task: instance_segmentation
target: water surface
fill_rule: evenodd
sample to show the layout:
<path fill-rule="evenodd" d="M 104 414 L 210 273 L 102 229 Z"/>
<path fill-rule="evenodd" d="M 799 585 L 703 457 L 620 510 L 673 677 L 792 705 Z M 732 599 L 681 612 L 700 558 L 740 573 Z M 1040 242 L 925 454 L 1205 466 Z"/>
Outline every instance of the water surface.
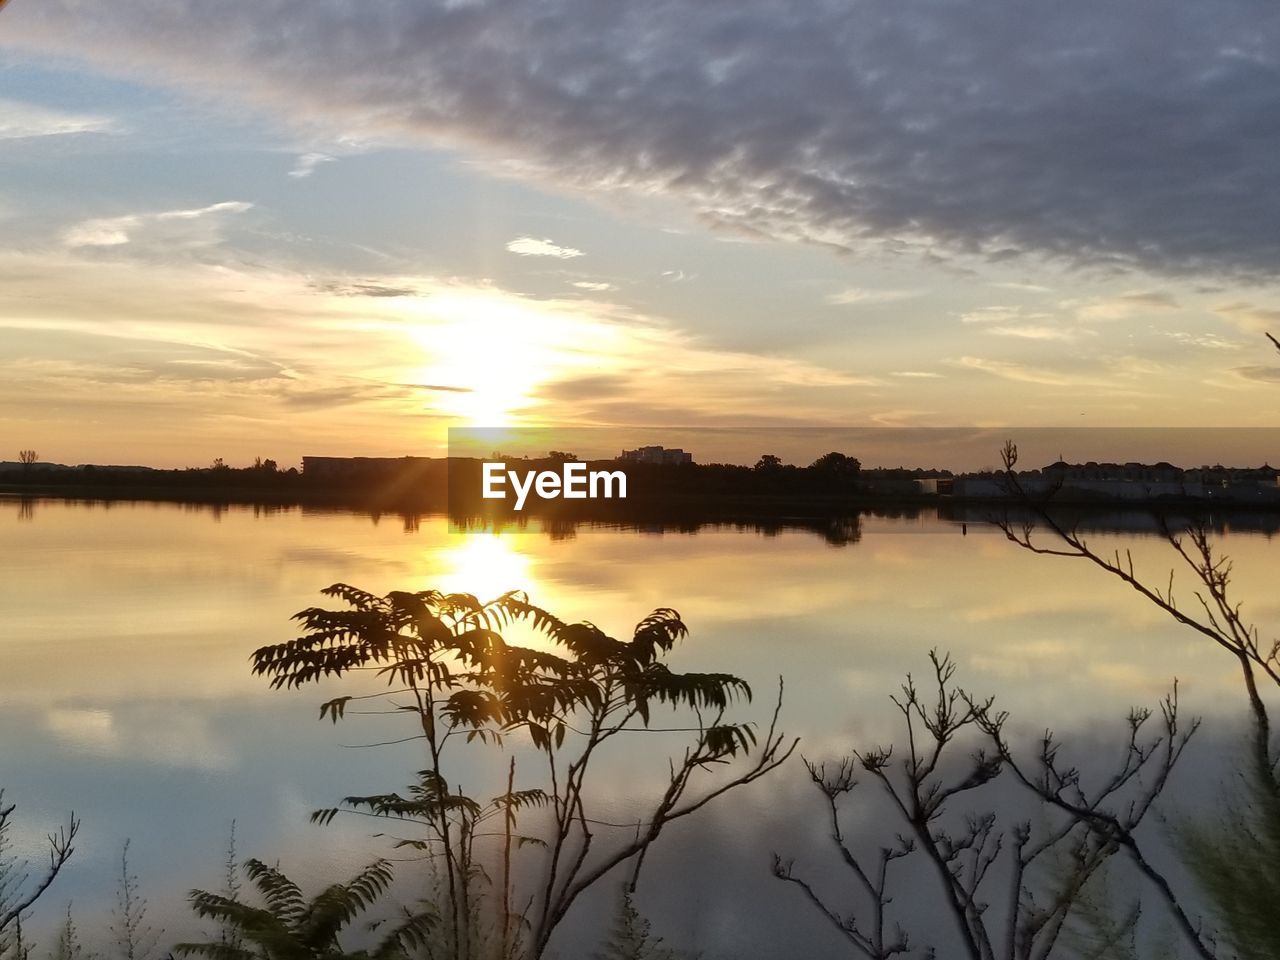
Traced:
<path fill-rule="evenodd" d="M 1155 703 L 1177 676 L 1185 709 L 1224 722 L 1238 716 L 1238 680 L 1227 658 L 1110 577 L 1078 561 L 1032 556 L 989 527 L 937 518 L 859 518 L 852 536 L 829 538 L 811 530 L 708 526 L 689 533 L 592 528 L 461 533 L 444 521 L 286 510 L 0 500 L 0 611 L 0 783 L 19 806 L 18 851 L 39 857 L 41 836 L 73 809 L 84 821 L 83 842 L 42 913 L 55 914 L 70 900 L 87 928 L 98 922 L 113 902 L 112 878 L 125 837 L 149 899 L 152 920 L 177 938 L 198 930 L 181 903 L 191 886 L 217 887 L 230 822 L 237 821 L 240 855 L 276 860 L 300 876 L 331 877 L 386 851 L 365 822 L 313 827 L 306 815 L 351 793 L 392 789 L 419 765 L 412 746 L 355 748 L 405 733 L 400 717 L 356 716 L 337 728 L 317 721 L 317 706 L 336 686 L 274 692 L 248 669 L 253 648 L 294 637 L 290 615 L 320 601 L 319 588 L 341 580 L 372 591 L 435 588 L 491 596 L 516 587 L 565 619 L 589 619 L 615 635 L 625 635 L 651 608 L 675 606 L 692 631 L 671 662 L 675 668 L 737 672 L 758 691 L 745 715 L 765 720 L 779 676 L 785 678 L 784 724 L 811 757 L 837 755 L 896 735 L 890 696 L 906 673 L 926 670 L 929 649 L 951 651 L 967 688 L 996 696 L 1019 730 L 1091 731 L 1116 726 L 1133 703 Z M 718 856 L 737 871 L 766 873 L 767 852 L 751 845 L 804 813 L 804 770 L 796 764 L 742 796 L 729 823 L 713 819 L 676 833 L 667 857 L 694 856 L 713 873 Z M 1280 619 L 1274 584 L 1276 542 L 1238 522 L 1218 537 L 1236 562 L 1235 589 L 1249 616 L 1264 625 Z M 623 748 L 600 787 L 602 810 L 627 810 L 662 775 L 661 750 L 653 744 Z M 1136 567 L 1163 584 L 1175 558 L 1156 536 L 1099 531 L 1090 538 L 1098 548 L 1132 550 Z M 699 917 L 676 923 L 685 942 L 768 942 L 768 932 L 743 930 L 741 916 L 718 916 L 708 900 Z M 476 784 L 502 765 L 498 759 L 477 761 Z M 1192 605 L 1192 585 L 1181 575 L 1174 583 Z"/>

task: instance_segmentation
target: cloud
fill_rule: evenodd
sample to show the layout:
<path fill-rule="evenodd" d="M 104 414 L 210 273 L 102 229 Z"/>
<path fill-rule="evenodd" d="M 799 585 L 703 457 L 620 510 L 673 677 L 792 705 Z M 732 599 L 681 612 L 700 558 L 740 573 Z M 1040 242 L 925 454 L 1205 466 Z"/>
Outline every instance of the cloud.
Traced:
<path fill-rule="evenodd" d="M 827 296 L 826 303 L 833 305 L 851 305 L 870 304 L 894 302 L 919 296 L 921 292 L 908 290 L 870 289 L 858 287 L 849 287 Z"/>
<path fill-rule="evenodd" d="M 1259 306 L 1246 302 L 1233 302 L 1214 308 L 1214 313 L 1248 333 L 1260 334 L 1280 330 L 1280 309 Z"/>
<path fill-rule="evenodd" d="M 922 371 L 895 371 L 890 373 L 892 377 L 922 379 L 939 379 L 944 378 L 942 374 L 936 372 Z"/>
<path fill-rule="evenodd" d="M 0 252 L 0 404 L 13 416 L 41 424 L 46 446 L 67 445 L 84 461 L 98 457 L 84 424 L 109 441 L 175 449 L 170 463 L 206 462 L 214 456 L 251 456 L 270 445 L 278 459 L 326 448 L 362 453 L 429 450 L 448 423 L 494 423 L 493 417 L 561 422 L 627 422 L 650 413 L 656 422 L 739 421 L 766 408 L 803 422 L 848 415 L 875 382 L 850 370 L 772 351 L 748 352 L 691 333 L 674 322 L 601 299 L 527 297 L 484 283 L 426 276 L 380 275 L 327 279 L 249 264 L 235 257 L 156 258 L 133 241 L 104 256 L 91 246 Z"/>
<path fill-rule="evenodd" d="M 169 248 L 176 246 L 199 246 L 217 242 L 220 238 L 217 227 L 208 225 L 196 226 L 196 221 L 210 219 L 216 221 L 222 214 L 238 214 L 251 210 L 254 204 L 239 201 L 217 203 L 201 208 L 171 210 L 145 214 L 132 214 L 108 218 L 92 218 L 72 226 L 63 232 L 63 243 L 68 247 L 106 247 L 121 246 L 135 241 L 140 234 Z"/>
<path fill-rule="evenodd" d="M 1028 282 L 1010 281 L 1002 281 L 998 282 L 994 282 L 990 285 L 997 288 L 1014 290 L 1024 292 L 1040 294 L 1049 294 L 1053 292 L 1052 288 L 1040 284 L 1036 284 Z"/>
<path fill-rule="evenodd" d="M 987 306 L 964 312 L 959 316 L 962 323 L 971 325 L 982 324 L 1007 324 L 1028 319 L 1041 320 L 1049 318 L 1049 314 L 1041 313 L 1027 313 L 1022 308 L 1014 306 Z"/>
<path fill-rule="evenodd" d="M 1043 325 L 1024 325 L 1022 326 L 988 326 L 983 328 L 983 332 L 992 335 L 1044 341 L 1072 341 L 1078 338 L 1079 331 L 1058 327 Z"/>
<path fill-rule="evenodd" d="M 959 367 L 984 372 L 1008 380 L 1051 386 L 1081 386 L 1085 383 L 1079 378 L 1055 371 L 1011 362 L 967 356 L 958 359 L 945 361 Z"/>
<path fill-rule="evenodd" d="M 1064 326 L 1057 315 L 1044 312 L 1028 311 L 1018 306 L 989 306 L 968 311 L 960 315 L 961 323 L 975 327 L 987 335 L 1031 340 L 1068 342 L 1076 340 L 1083 334 L 1093 335 L 1095 331 Z"/>
<path fill-rule="evenodd" d="M 48 732 L 66 746 L 90 754 L 136 762 L 140 760 L 172 767 L 208 770 L 226 770 L 234 765 L 234 756 L 227 743 L 211 728 L 207 717 L 191 712 L 175 714 L 156 705 L 146 704 L 141 707 L 131 706 L 115 709 L 99 707 L 53 707 L 46 710 L 42 719 Z"/>
<path fill-rule="evenodd" d="M 1280 383 L 1280 367 L 1272 366 L 1250 365 L 1233 368 L 1233 372 L 1242 378 L 1258 382 L 1273 383 Z"/>
<path fill-rule="evenodd" d="M 0 98 L 0 141 L 99 132 L 111 132 L 114 128 L 114 122 L 106 117 L 65 112 L 8 99 Z"/>
<path fill-rule="evenodd" d="M 1069 300 L 1063 306 L 1076 308 L 1076 317 L 1083 322 L 1105 322 L 1121 320 L 1152 313 L 1176 310 L 1180 305 L 1171 295 L 1161 292 L 1133 292 L 1094 300 L 1081 304 Z"/>
<path fill-rule="evenodd" d="M 615 291 L 618 289 L 616 285 L 606 282 L 584 281 L 574 281 L 571 286 L 592 292 L 606 292 Z"/>
<path fill-rule="evenodd" d="M 1235 340 L 1229 340 L 1212 333 L 1192 333 L 1184 331 L 1162 331 L 1164 335 L 1183 345 L 1213 350 L 1243 350 L 1244 344 Z"/>
<path fill-rule="evenodd" d="M 931 410 L 896 409 L 871 413 L 868 417 L 872 422 L 885 427 L 912 427 L 931 426 L 937 423 L 938 412 Z"/>
<path fill-rule="evenodd" d="M 110 67 L 272 105 L 284 119 L 357 134 L 466 148 L 531 175 L 585 191 L 659 193 L 680 198 L 710 222 L 783 239 L 998 260 L 1027 257 L 1175 274 L 1272 276 L 1280 256 L 1280 199 L 1274 158 L 1280 150 L 1280 72 L 1273 68 L 1280 18 L 1260 15 L 1256 0 L 1196 4 L 1167 0 L 1138 5 L 1096 0 L 1046 7 L 1030 18 L 1019 0 L 992 0 L 983 4 L 749 0 L 700 4 L 602 4 L 597 0 L 549 0 L 534 4 L 381 0 L 375 16 L 353 0 L 226 0 L 127 0 L 95 6 L 72 0 L 46 0 L 7 9 L 4 43 L 47 54 L 80 55 Z"/>
<path fill-rule="evenodd" d="M 212 214 L 227 213 L 244 213 L 253 207 L 252 203 L 241 201 L 218 202 L 201 208 L 164 211 L 154 215 L 156 221 L 177 220 L 195 220 Z"/>
<path fill-rule="evenodd" d="M 299 179 L 310 177 L 320 164 L 336 161 L 336 158 L 327 154 L 315 152 L 311 152 L 300 155 L 296 160 L 294 167 L 288 172 L 288 176 Z"/>
<path fill-rule="evenodd" d="M 549 257 L 563 259 L 570 259 L 580 257 L 584 255 L 583 251 L 573 248 L 560 246 L 545 238 L 539 239 L 523 236 L 509 242 L 505 248 L 510 252 L 522 256 Z"/>
<path fill-rule="evenodd" d="M 86 220 L 68 229 L 64 234 L 63 241 L 68 247 L 102 246 L 113 246 L 125 244 L 130 241 L 130 231 L 138 226 L 142 220 L 134 215 L 112 218 L 101 218 Z"/>
<path fill-rule="evenodd" d="M 390 298 L 412 297 L 418 295 L 418 290 L 412 286 L 370 281 L 357 282 L 328 281 L 314 284 L 315 289 L 340 296 L 353 297 Z"/>

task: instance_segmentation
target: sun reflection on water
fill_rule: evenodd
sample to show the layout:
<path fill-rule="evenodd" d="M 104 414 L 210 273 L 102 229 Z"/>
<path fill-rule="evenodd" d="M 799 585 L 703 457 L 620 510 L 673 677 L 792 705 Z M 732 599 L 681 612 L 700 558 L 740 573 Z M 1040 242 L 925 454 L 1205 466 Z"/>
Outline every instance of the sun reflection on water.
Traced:
<path fill-rule="evenodd" d="M 426 587 L 449 592 L 471 593 L 484 602 L 512 590 L 523 590 L 536 600 L 538 592 L 532 556 L 520 551 L 513 543 L 513 535 L 488 532 L 451 533 L 445 545 L 424 559 Z"/>

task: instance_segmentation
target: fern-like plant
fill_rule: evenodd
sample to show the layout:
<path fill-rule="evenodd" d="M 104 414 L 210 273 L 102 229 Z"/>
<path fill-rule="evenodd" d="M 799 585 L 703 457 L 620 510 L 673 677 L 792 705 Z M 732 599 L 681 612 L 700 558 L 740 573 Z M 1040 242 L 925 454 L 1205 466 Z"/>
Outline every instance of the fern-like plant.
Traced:
<path fill-rule="evenodd" d="M 392 868 L 384 859 L 374 862 L 345 883 L 332 884 L 308 901 L 299 887 L 282 872 L 255 859 L 246 862 L 244 871 L 264 901 L 260 907 L 223 895 L 194 889 L 189 898 L 198 916 L 215 921 L 225 930 L 234 930 L 235 936 L 202 943 L 179 943 L 174 949 L 179 955 L 208 957 L 212 960 L 409 960 L 426 941 L 438 917 L 429 907 L 415 912 L 405 910 L 394 924 L 372 924 L 373 929 L 388 928 L 374 947 L 350 950 L 343 946 L 341 935 L 382 898 L 392 881 Z"/>

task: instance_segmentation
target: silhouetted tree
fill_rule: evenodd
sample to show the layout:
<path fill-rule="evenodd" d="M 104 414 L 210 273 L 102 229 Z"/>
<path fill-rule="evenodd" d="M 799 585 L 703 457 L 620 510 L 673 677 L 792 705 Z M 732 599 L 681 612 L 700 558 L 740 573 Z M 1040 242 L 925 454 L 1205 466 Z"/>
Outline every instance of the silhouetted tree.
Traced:
<path fill-rule="evenodd" d="M 784 465 L 782 459 L 775 455 L 769 454 L 765 454 L 754 464 L 754 469 L 763 471 L 780 469 Z"/>
<path fill-rule="evenodd" d="M 752 694 L 746 682 L 729 674 L 674 673 L 663 661 L 687 630 L 674 610 L 659 608 L 639 623 L 629 639 L 617 640 L 590 623 L 566 623 L 514 591 L 486 604 L 467 594 L 393 592 L 382 598 L 340 583 L 323 592 L 347 602 L 346 610 L 308 609 L 298 614 L 306 633 L 292 642 L 262 648 L 254 653 L 255 671 L 270 677 L 274 687 L 292 687 L 369 668 L 379 671 L 415 719 L 426 766 L 407 793 L 348 797 L 344 808 L 420 824 L 422 836 L 404 841 L 441 865 L 445 890 L 441 910 L 452 957 L 463 960 L 476 956 L 472 921 L 483 893 L 474 847 L 478 825 L 500 818 L 506 856 L 514 845 L 537 852 L 526 895 L 509 895 L 510 869 L 503 878 L 502 902 L 521 904 L 517 941 L 502 944 L 504 955 L 541 958 L 554 931 L 581 893 L 621 865 L 630 865 L 633 886 L 646 852 L 668 824 L 692 814 L 720 796 L 775 769 L 795 749 L 775 730 L 782 692 L 767 732 L 759 739 L 752 724 L 725 722 L 727 708 Z M 599 750 L 624 731 L 650 729 L 657 708 L 682 709 L 691 714 L 689 745 L 670 762 L 667 785 L 633 833 L 602 844 L 601 821 L 590 814 L 588 773 Z M 463 745 L 495 746 L 518 733 L 540 754 L 548 777 L 540 785 L 516 791 L 512 772 L 506 792 L 484 803 L 453 790 L 448 773 L 452 752 Z M 509 644 L 498 631 L 518 621 L 547 638 L 552 651 Z M 545 810 L 545 828 L 535 836 L 519 837 L 511 829 L 519 812 Z M 323 703 L 320 717 L 339 721 L 353 695 Z M 741 757 L 746 766 L 705 783 L 704 775 Z M 317 811 L 313 818 L 327 823 L 339 809 Z M 494 925 L 507 932 L 511 917 L 504 915 Z"/>
<path fill-rule="evenodd" d="M 843 476 L 856 476 L 860 470 L 861 464 L 857 458 L 833 451 L 821 456 L 810 465 L 810 469 Z"/>
<path fill-rule="evenodd" d="M 0 957 L 6 958 L 23 952 L 21 925 L 26 913 L 46 892 L 68 862 L 74 851 L 74 843 L 81 823 L 73 814 L 57 833 L 48 834 L 48 865 L 34 881 L 28 872 L 26 862 L 17 860 L 11 853 L 10 831 L 16 806 L 4 804 L 3 791 L 0 789 Z"/>
<path fill-rule="evenodd" d="M 1018 759 L 1003 736 L 1006 714 L 994 711 L 993 700 L 976 698 L 955 684 L 952 659 L 932 652 L 930 686 L 922 690 L 910 675 L 893 701 L 903 719 L 905 748 L 897 761 L 894 746 L 863 749 L 834 764 L 806 760 L 809 776 L 824 800 L 832 843 L 850 872 L 861 906 L 837 908 L 850 899 L 821 890 L 797 871 L 793 861 L 774 854 L 773 873 L 797 887 L 860 955 L 876 960 L 900 956 L 960 956 L 973 960 L 1044 960 L 1061 947 L 1060 936 L 1087 883 L 1114 854 L 1131 846 L 1134 831 L 1152 808 L 1197 724 L 1179 728 L 1176 692 L 1161 704 L 1161 726 L 1155 735 L 1145 733 L 1151 711 L 1137 709 L 1129 716 L 1127 741 L 1112 772 L 1087 787 L 1079 771 L 1061 766 L 1058 742 L 1047 732 L 1030 763 Z M 899 860 L 922 856 L 939 879 L 939 909 L 952 918 L 960 950 L 937 955 L 931 946 L 916 946 L 901 914 L 891 914 Z M 842 820 L 844 802 L 859 784 L 860 771 L 882 790 L 904 829 L 871 854 L 858 850 L 847 835 Z M 1029 790 L 1038 814 L 1020 819 L 997 815 L 997 806 L 957 816 L 952 807 L 956 802 L 977 803 L 981 790 L 1005 774 Z M 968 759 L 957 761 L 953 755 L 965 751 Z M 910 898 L 918 908 L 920 892 Z"/>

